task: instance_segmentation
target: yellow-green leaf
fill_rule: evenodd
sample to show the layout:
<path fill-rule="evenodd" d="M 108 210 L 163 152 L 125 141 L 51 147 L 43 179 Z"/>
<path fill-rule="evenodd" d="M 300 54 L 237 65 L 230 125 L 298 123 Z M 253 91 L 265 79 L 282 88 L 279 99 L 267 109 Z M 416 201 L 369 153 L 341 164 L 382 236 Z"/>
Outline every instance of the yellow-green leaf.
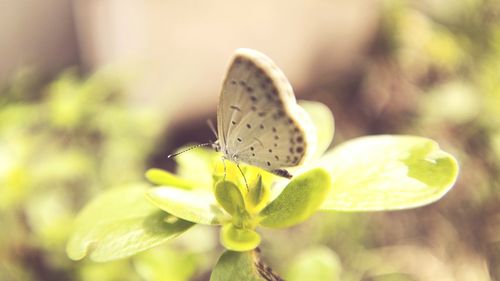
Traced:
<path fill-rule="evenodd" d="M 317 140 L 316 149 L 314 153 L 316 159 L 320 157 L 329 147 L 333 139 L 334 135 L 335 128 L 334 119 L 333 115 L 331 111 L 327 106 L 322 103 L 311 101 L 300 100 L 299 104 L 309 115 L 311 119 L 315 125 L 317 129 Z"/>
<path fill-rule="evenodd" d="M 88 255 L 95 261 L 107 261 L 126 257 L 155 246 L 177 236 L 190 228 L 194 224 L 180 219 L 160 210 L 144 199 L 145 186 L 135 186 L 126 188 L 117 188 L 104 193 L 93 200 L 81 211 L 75 222 L 75 227 L 67 245 L 67 254 L 71 259 L 78 260 Z"/>
<path fill-rule="evenodd" d="M 167 171 L 159 169 L 153 168 L 148 170 L 145 174 L 146 178 L 151 182 L 158 185 L 163 185 L 183 188 L 190 189 L 202 184 L 196 182 L 181 178 Z"/>
<path fill-rule="evenodd" d="M 332 178 L 332 191 L 323 204 L 321 208 L 325 210 L 358 211 L 393 210 L 410 208 L 429 204 L 439 199 L 451 189 L 458 175 L 458 164 L 453 156 L 441 150 L 436 142 L 422 137 L 381 135 L 364 137 L 349 141 L 335 148 L 326 154 L 321 160 L 321 166 L 328 170 Z"/>
<path fill-rule="evenodd" d="M 220 257 L 210 277 L 210 281 L 233 281 L 237 280 L 246 281 L 256 281 L 279 280 L 274 272 L 270 272 L 268 267 L 258 260 L 254 251 L 242 252 L 226 251 Z M 265 277 L 261 276 L 265 273 Z"/>
<path fill-rule="evenodd" d="M 218 202 L 229 214 L 234 215 L 241 211 L 245 210 L 245 206 L 243 198 L 241 193 L 237 186 L 233 183 L 228 181 L 221 181 L 216 184 L 215 190 L 215 196 Z"/>
<path fill-rule="evenodd" d="M 147 198 L 155 205 L 159 208 L 175 216 L 194 223 L 213 225 L 214 224 L 220 224 L 223 219 L 227 216 L 216 202 L 215 198 L 211 192 L 204 190 L 195 189 L 193 190 L 186 190 L 173 187 L 163 186 L 148 190 L 146 194 Z"/>
<path fill-rule="evenodd" d="M 249 229 L 236 228 L 233 224 L 227 224 L 222 227 L 220 234 L 220 239 L 221 243 L 226 249 L 236 251 L 247 251 L 255 249 L 260 243 L 261 239 L 259 234 L 253 230 Z"/>
<path fill-rule="evenodd" d="M 296 177 L 289 183 L 278 197 L 261 211 L 260 215 L 261 219 L 260 224 L 267 227 L 287 227 L 304 221 L 317 211 L 330 190 L 331 184 L 329 175 L 323 168 L 316 168 Z"/>

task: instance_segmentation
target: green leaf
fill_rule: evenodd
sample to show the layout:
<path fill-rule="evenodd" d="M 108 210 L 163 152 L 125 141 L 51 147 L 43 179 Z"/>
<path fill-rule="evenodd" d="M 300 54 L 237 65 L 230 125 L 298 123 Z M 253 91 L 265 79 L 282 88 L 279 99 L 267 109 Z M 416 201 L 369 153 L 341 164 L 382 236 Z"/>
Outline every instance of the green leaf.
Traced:
<path fill-rule="evenodd" d="M 315 213 L 320 206 L 330 190 L 331 186 L 329 174 L 323 168 L 315 168 L 299 176 L 293 178 L 293 179 L 276 199 L 263 209 L 260 214 L 261 218 L 260 225 L 268 227 L 287 227 L 301 222 L 305 220 Z"/>
<path fill-rule="evenodd" d="M 172 187 L 164 186 L 151 189 L 146 192 L 146 197 L 155 205 L 159 208 L 172 214 L 175 216 L 191 222 L 210 225 L 219 224 L 225 219 L 228 220 L 227 216 L 215 201 L 215 198 L 211 192 L 203 190 L 185 190 Z"/>
<path fill-rule="evenodd" d="M 236 228 L 233 224 L 227 224 L 222 227 L 220 235 L 220 239 L 221 243 L 226 249 L 236 251 L 247 251 L 255 249 L 259 245 L 261 241 L 260 235 L 253 230 L 249 229 Z"/>
<path fill-rule="evenodd" d="M 178 187 L 183 188 L 190 189 L 203 184 L 196 182 L 181 178 L 167 171 L 153 168 L 148 170 L 145 174 L 146 178 L 151 182 L 158 185 L 162 185 Z"/>
<path fill-rule="evenodd" d="M 263 181 L 263 177 L 260 173 L 255 180 L 255 181 L 250 183 L 249 191 L 246 196 L 247 210 L 252 213 L 256 213 L 263 209 L 267 204 L 270 197 L 271 193 L 269 189 Z"/>
<path fill-rule="evenodd" d="M 317 281 L 327 280 L 332 281 L 340 281 L 340 278 L 342 269 L 339 258 L 333 251 L 326 247 L 319 247 L 310 249 L 295 256 L 291 264 L 287 273 L 287 281 L 300 281 L 304 280 Z"/>
<path fill-rule="evenodd" d="M 453 156 L 441 150 L 436 142 L 422 137 L 381 135 L 377 136 L 362 137 L 342 144 L 326 154 L 321 160 L 321 165 L 331 173 L 333 189 L 322 206 L 322 210 L 361 211 L 390 210 L 405 209 L 429 204 L 439 199 L 447 193 L 453 185 L 458 175 L 458 164 Z"/>
<path fill-rule="evenodd" d="M 335 127 L 333 115 L 331 111 L 327 106 L 322 103 L 309 101 L 300 100 L 299 105 L 304 108 L 311 118 L 317 129 L 317 144 L 313 159 L 317 159 L 329 148 L 334 136 Z"/>
<path fill-rule="evenodd" d="M 226 251 L 220 257 L 210 277 L 210 281 L 232 281 L 236 280 L 247 281 L 281 280 L 274 272 L 270 272 L 269 268 L 259 261 L 256 255 L 255 251 L 250 252 L 240 252 Z M 264 277 L 260 274 L 265 274 L 265 277 Z"/>
<path fill-rule="evenodd" d="M 193 224 L 175 217 L 157 209 L 144 198 L 145 186 L 132 186 L 134 187 L 114 189 L 104 193 L 90 202 L 81 212 L 76 219 L 74 231 L 69 240 L 66 251 L 70 259 L 79 260 L 90 254 L 91 259 L 95 261 L 107 261 L 126 257 L 155 246 L 177 236 L 190 228 Z"/>
<path fill-rule="evenodd" d="M 245 210 L 245 206 L 243 198 L 241 193 L 237 186 L 233 183 L 228 181 L 221 181 L 216 184 L 215 190 L 215 196 L 219 204 L 231 215 L 235 215 Z"/>

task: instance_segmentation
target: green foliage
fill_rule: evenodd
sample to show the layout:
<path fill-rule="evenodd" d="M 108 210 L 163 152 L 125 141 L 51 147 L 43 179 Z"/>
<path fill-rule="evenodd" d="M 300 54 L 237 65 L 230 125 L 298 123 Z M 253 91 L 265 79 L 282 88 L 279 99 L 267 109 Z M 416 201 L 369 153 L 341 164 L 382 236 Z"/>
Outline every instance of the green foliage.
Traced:
<path fill-rule="evenodd" d="M 326 197 L 331 187 L 329 174 L 323 169 L 318 168 L 309 171 L 301 175 L 296 177 L 288 184 L 280 195 L 265 208 L 260 212 L 259 216 L 261 217 L 260 224 L 267 227 L 288 227 L 299 223 L 305 220 L 315 213 Z"/>
<path fill-rule="evenodd" d="M 337 147 L 324 153 L 330 145 L 335 128 L 331 111 L 319 103 L 300 102 L 318 126 L 318 148 L 313 163 L 292 172 L 294 179 L 288 182 L 256 168 L 241 165 L 249 186 L 232 163 L 227 163 L 227 174 L 223 173 L 219 154 L 203 149 L 186 152 L 177 158 L 178 170 L 174 173 L 151 168 L 145 177 L 158 187 L 147 189 L 141 184 L 131 188 L 123 184 L 143 180 L 144 160 L 163 125 L 151 110 L 132 108 L 121 93 L 121 79 L 102 72 L 83 80 L 70 71 L 42 91 L 34 89 L 32 79 L 24 72 L 0 96 L 0 225 L 9 230 L 0 233 L 0 248 L 3 259 L 0 263 L 0 275 L 7 280 L 160 280 L 203 279 L 206 275 L 193 277 L 196 273 L 207 274 L 213 262 L 205 249 L 213 249 L 217 240 L 211 229 L 219 230 L 220 243 L 229 250 L 220 257 L 210 280 L 263 280 L 255 253 L 246 251 L 260 246 L 289 280 L 492 280 L 500 277 L 497 216 L 500 157 L 500 46 L 499 4 L 492 0 L 470 1 L 425 1 L 416 5 L 401 1 L 383 1 L 382 24 L 364 64 L 355 75 L 356 89 L 329 88 L 331 84 L 322 84 L 323 99 L 338 112 Z M 457 178 L 457 161 L 430 139 L 410 136 L 376 136 L 344 141 L 348 138 L 375 132 L 415 134 L 431 137 L 460 159 L 461 181 L 447 199 L 429 208 L 395 213 L 359 214 L 354 211 L 397 210 L 426 205 L 436 201 L 449 191 Z M 79 260 L 88 254 L 93 260 L 109 260 L 134 254 L 132 258 L 103 263 L 68 261 L 63 250 L 68 237 L 72 238 L 67 246 L 69 255 Z M 86 206 L 75 221 L 75 212 L 93 196 L 93 201 Z M 203 234 L 192 234 L 202 227 L 190 228 L 195 224 L 206 224 Z M 265 230 L 271 227 L 287 227 L 298 224 L 293 230 Z M 336 252 L 322 247 L 309 249 L 312 245 L 325 245 Z M 180 235 L 163 247 L 158 244 Z M 191 253 L 190 246 L 206 248 Z M 99 195 L 107 186 L 117 188 Z M 350 211 L 327 212 L 311 217 L 317 211 Z M 75 228 L 73 234 L 68 227 L 73 221 Z M 416 244 L 407 248 L 398 244 Z M 388 244 L 393 252 L 383 250 Z"/>
<path fill-rule="evenodd" d="M 322 210 L 363 211 L 390 210 L 410 208 L 424 205 L 434 202 L 446 194 L 453 185 L 457 177 L 458 171 L 458 165 L 453 156 L 439 149 L 438 145 L 434 141 L 420 137 L 406 136 L 374 136 L 360 138 L 344 143 L 325 155 L 321 160 L 321 165 L 329 171 L 332 177 L 333 190 L 322 206 Z"/>
<path fill-rule="evenodd" d="M 200 224 L 205 224 L 209 225 L 218 224 L 225 220 L 226 216 L 222 208 L 217 205 L 215 198 L 212 193 L 202 190 L 186 190 L 173 187 L 163 186 L 147 191 L 146 196 L 151 202 L 159 208 L 180 218 L 189 221 Z"/>
<path fill-rule="evenodd" d="M 223 207 L 226 212 L 233 216 L 237 216 L 242 213 L 246 210 L 244 201 L 241 193 L 238 187 L 234 183 L 226 181 L 221 181 L 216 184 L 214 193 L 218 203 Z"/>
<path fill-rule="evenodd" d="M 266 206 L 269 201 L 270 193 L 270 189 L 265 186 L 262 179 L 261 174 L 256 178 L 255 182 L 250 184 L 250 189 L 248 190 L 246 203 L 247 207 L 245 207 L 253 213 L 256 213 Z"/>
<path fill-rule="evenodd" d="M 36 78 L 36 73 L 23 71 L 9 85 L 0 85 L 0 191 L 0 225 L 9 230 L 0 234 L 0 256 L 8 258 L 8 263 L 0 262 L 0 279 L 13 280 L 69 280 L 76 278 L 83 280 L 133 280 L 138 278 L 127 262 L 118 262 L 108 266 L 95 266 L 86 262 L 76 264 L 67 258 L 64 249 L 71 232 L 71 226 L 77 212 L 85 202 L 107 187 L 120 186 L 126 183 L 142 180 L 145 160 L 161 127 L 161 122 L 156 113 L 149 108 L 130 106 L 121 87 L 126 78 L 113 72 L 98 71 L 90 77 L 83 79 L 73 71 L 67 71 L 46 86 Z"/>
<path fill-rule="evenodd" d="M 134 186 L 114 189 L 104 193 L 89 203 L 80 213 L 75 222 L 75 229 L 67 245 L 67 252 L 69 257 L 75 260 L 79 260 L 88 255 L 95 261 L 107 261 L 127 257 L 160 244 L 177 236 L 191 227 L 192 223 L 177 218 L 157 209 L 144 198 L 145 186 Z"/>
<path fill-rule="evenodd" d="M 258 281 L 262 281 L 267 280 L 260 275 L 259 275 L 255 260 L 254 252 L 239 252 L 227 251 L 222 254 L 217 263 L 212 273 L 210 280 L 213 281 L 226 281 L 239 280 Z"/>
<path fill-rule="evenodd" d="M 163 185 L 172 186 L 189 189 L 196 188 L 194 187 L 198 186 L 202 184 L 187 179 L 183 179 L 174 175 L 167 171 L 159 169 L 150 169 L 145 173 L 145 177 L 154 184 L 159 185 Z"/>
<path fill-rule="evenodd" d="M 234 251 L 247 251 L 255 249 L 260 244 L 261 240 L 260 235 L 252 229 L 241 228 L 233 224 L 227 224 L 222 227 L 220 238 L 221 243 L 226 249 Z"/>
<path fill-rule="evenodd" d="M 317 128 L 317 143 L 314 158 L 320 158 L 323 154 L 330 146 L 333 139 L 335 130 L 335 126 L 334 117 L 330 109 L 325 105 L 319 102 L 307 101 L 301 100 L 303 101 L 299 101 L 299 105 L 308 113 Z"/>
<path fill-rule="evenodd" d="M 68 253 L 72 258 L 80 259 L 91 249 L 91 258 L 95 260 L 111 260 L 136 253 L 179 235 L 194 224 L 221 225 L 220 242 L 226 249 L 237 252 L 226 252 L 220 259 L 212 275 L 212 280 L 234 280 L 236 274 L 240 274 L 242 280 L 260 280 L 258 265 L 250 252 L 261 244 L 261 235 L 255 230 L 259 227 L 280 228 L 288 227 L 301 223 L 320 210 L 366 211 L 410 208 L 423 205 L 436 201 L 450 189 L 456 178 L 458 171 L 456 160 L 450 155 L 442 151 L 434 141 L 420 137 L 387 135 L 366 137 L 350 141 L 328 152 L 312 165 L 297 170 L 297 175 L 287 182 L 257 168 L 241 164 L 241 170 L 228 160 L 223 165 L 216 152 L 202 149 L 186 152 L 187 158 L 194 161 L 195 171 L 186 160 L 179 161 L 180 177 L 165 171 L 151 168 L 146 174 L 147 179 L 160 186 L 146 190 L 142 189 L 119 190 L 100 197 L 86 208 L 79 217 L 73 238 L 68 245 Z M 332 253 L 322 250 L 318 250 L 303 255 L 307 258 L 297 259 L 294 276 L 310 276 L 316 278 L 339 279 L 340 266 Z M 317 103 L 307 103 L 308 111 L 315 112 L 314 121 L 325 130 L 318 134 L 321 152 L 327 148 L 333 136 L 333 118 L 324 106 Z M 310 260 L 314 261 L 314 276 L 306 272 Z M 163 223 L 154 231 L 149 231 L 156 223 Z M 152 205 L 147 204 L 142 197 L 143 192 Z M 238 267 L 238 273 L 233 272 Z"/>

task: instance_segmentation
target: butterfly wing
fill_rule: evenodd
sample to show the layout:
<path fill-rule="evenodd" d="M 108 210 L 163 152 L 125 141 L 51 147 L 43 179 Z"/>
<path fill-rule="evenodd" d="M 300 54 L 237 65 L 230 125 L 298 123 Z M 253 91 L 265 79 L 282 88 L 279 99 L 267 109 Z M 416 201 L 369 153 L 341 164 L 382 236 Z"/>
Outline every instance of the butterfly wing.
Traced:
<path fill-rule="evenodd" d="M 217 115 L 219 141 L 223 152 L 227 158 L 236 161 L 240 161 L 272 171 L 284 167 L 292 167 L 302 164 L 314 152 L 316 141 L 316 135 L 315 128 L 308 115 L 296 102 L 292 87 L 283 73 L 268 57 L 261 53 L 250 49 L 238 49 L 233 58 L 223 84 Z"/>

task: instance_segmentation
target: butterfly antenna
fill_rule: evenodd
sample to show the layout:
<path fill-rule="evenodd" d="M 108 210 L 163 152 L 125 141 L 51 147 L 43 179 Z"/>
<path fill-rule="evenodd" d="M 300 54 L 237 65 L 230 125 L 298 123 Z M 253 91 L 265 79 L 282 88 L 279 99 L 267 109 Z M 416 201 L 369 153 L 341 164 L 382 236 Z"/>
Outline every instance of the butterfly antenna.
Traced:
<path fill-rule="evenodd" d="M 204 143 L 196 145 L 193 146 L 179 152 L 174 153 L 167 156 L 167 158 L 171 158 L 183 153 L 191 150 L 196 148 L 208 146 L 214 144 L 211 142 L 207 142 L 209 143 Z"/>
<path fill-rule="evenodd" d="M 218 139 L 218 135 L 216 130 L 214 124 L 211 119 L 207 119 L 207 121 L 206 121 L 209 128 L 210 128 L 216 139 Z"/>

